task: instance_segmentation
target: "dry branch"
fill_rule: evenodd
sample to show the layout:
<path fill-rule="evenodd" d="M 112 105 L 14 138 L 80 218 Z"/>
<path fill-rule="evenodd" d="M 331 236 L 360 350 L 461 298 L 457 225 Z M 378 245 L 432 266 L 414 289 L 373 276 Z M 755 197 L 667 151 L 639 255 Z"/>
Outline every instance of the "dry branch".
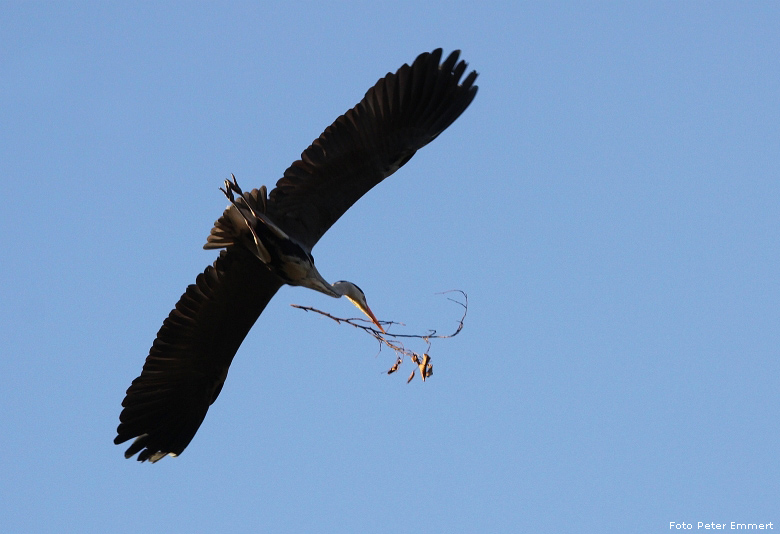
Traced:
<path fill-rule="evenodd" d="M 441 335 L 433 328 L 426 334 L 395 334 L 388 331 L 393 325 L 403 326 L 403 323 L 391 321 L 379 321 L 386 328 L 384 333 L 374 328 L 370 322 L 362 318 L 341 318 L 315 308 L 311 307 L 292 304 L 293 307 L 309 312 L 317 313 L 333 320 L 339 324 L 344 323 L 367 332 L 379 342 L 380 352 L 384 345 L 393 350 L 397 356 L 395 363 L 386 373 L 391 374 L 396 372 L 406 357 L 410 358 L 417 366 L 423 382 L 434 373 L 429 353 L 432 339 L 445 339 L 454 337 L 462 331 L 468 308 L 468 297 L 466 293 L 460 290 L 451 290 L 438 294 L 443 294 L 455 292 L 460 293 L 463 297 L 463 302 L 449 297 L 447 299 L 463 307 L 463 314 L 459 321 L 456 330 L 450 335 Z M 408 338 L 420 339 L 426 342 L 428 346 L 425 352 L 421 355 L 404 347 L 403 343 L 396 340 L 400 338 Z M 412 371 L 406 383 L 413 379 L 416 371 Z"/>

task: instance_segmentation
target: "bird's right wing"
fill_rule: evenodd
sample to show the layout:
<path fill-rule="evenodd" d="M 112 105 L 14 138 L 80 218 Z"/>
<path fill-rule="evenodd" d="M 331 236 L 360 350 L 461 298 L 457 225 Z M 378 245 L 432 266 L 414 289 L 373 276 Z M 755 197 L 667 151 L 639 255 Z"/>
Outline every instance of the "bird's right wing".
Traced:
<path fill-rule="evenodd" d="M 283 230 L 310 249 L 336 220 L 365 193 L 408 161 L 416 151 L 434 139 L 462 114 L 476 95 L 477 87 L 473 84 L 478 74 L 473 71 L 460 81 L 468 65 L 459 59 L 459 51 L 454 51 L 442 62 L 442 49 L 420 55 L 411 65 L 404 65 L 395 73 L 389 73 L 375 84 L 358 104 L 339 118 L 321 134 L 285 172 L 269 195 L 268 210 L 271 219 Z"/>
<path fill-rule="evenodd" d="M 128 458 L 139 452 L 138 461 L 156 461 L 168 454 L 179 455 L 190 442 L 204 419 L 208 409 L 220 393 L 233 358 L 245 337 L 269 301 L 283 283 L 246 249 L 236 246 L 223 250 L 217 260 L 197 277 L 196 283 L 189 286 L 160 328 L 143 368 L 141 375 L 132 382 L 125 397 L 115 440 L 116 445 L 136 437 L 124 455 Z"/>

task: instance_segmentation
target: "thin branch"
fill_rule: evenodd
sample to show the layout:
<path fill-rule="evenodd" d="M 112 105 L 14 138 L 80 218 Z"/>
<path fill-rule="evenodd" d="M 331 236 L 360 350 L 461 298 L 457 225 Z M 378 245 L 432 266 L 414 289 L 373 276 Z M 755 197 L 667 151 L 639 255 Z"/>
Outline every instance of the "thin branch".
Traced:
<path fill-rule="evenodd" d="M 454 337 L 462 331 L 468 309 L 468 296 L 463 290 L 451 290 L 437 294 L 444 294 L 454 292 L 460 293 L 463 297 L 464 302 L 448 297 L 447 299 L 463 307 L 463 313 L 454 332 L 448 335 L 441 335 L 433 328 L 426 334 L 396 334 L 388 332 L 382 332 L 373 327 L 371 322 L 361 318 L 341 318 L 315 308 L 294 304 L 290 306 L 309 312 L 317 313 L 333 320 L 339 324 L 344 323 L 367 332 L 379 342 L 380 350 L 384 345 L 391 349 L 397 354 L 397 358 L 393 366 L 386 373 L 391 374 L 397 370 L 407 356 L 418 368 L 423 381 L 434 373 L 429 353 L 432 339 L 445 339 Z M 400 338 L 408 338 L 421 339 L 428 344 L 426 352 L 421 355 L 404 347 L 403 343 L 396 340 Z M 381 325 L 388 327 L 395 325 L 405 326 L 402 323 L 391 321 L 380 321 Z M 409 376 L 407 383 L 413 380 L 416 370 Z"/>

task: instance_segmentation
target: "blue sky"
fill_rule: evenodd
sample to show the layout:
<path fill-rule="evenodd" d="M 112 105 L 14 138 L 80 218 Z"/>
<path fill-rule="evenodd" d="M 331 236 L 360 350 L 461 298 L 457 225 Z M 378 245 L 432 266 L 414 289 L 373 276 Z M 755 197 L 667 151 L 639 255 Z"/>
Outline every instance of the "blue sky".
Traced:
<path fill-rule="evenodd" d="M 3 277 L 0 292 L 2 458 L 0 517 L 4 532 L 668 532 L 670 523 L 780 523 L 779 405 L 780 123 L 780 11 L 776 3 L 629 3 L 403 2 L 366 3 L 3 3 L 0 13 L 0 152 Z M 399 172 L 370 192 L 337 223 L 313 251 L 324 278 L 357 282 L 380 318 L 405 322 L 409 331 L 453 330 L 461 311 L 436 293 L 454 288 L 468 292 L 470 305 L 463 333 L 432 346 L 434 377 L 406 385 L 410 362 L 396 376 L 384 374 L 395 358 L 363 333 L 290 307 L 291 302 L 352 316 L 351 305 L 297 287 L 280 290 L 240 348 L 222 394 L 184 455 L 151 465 L 126 460 L 112 442 L 125 389 L 139 372 L 158 327 L 185 288 L 216 256 L 200 248 L 226 201 L 217 188 L 233 172 L 244 186 L 272 185 L 304 148 L 384 74 L 436 47 L 459 50 L 480 76 L 478 96 L 463 116 Z"/>

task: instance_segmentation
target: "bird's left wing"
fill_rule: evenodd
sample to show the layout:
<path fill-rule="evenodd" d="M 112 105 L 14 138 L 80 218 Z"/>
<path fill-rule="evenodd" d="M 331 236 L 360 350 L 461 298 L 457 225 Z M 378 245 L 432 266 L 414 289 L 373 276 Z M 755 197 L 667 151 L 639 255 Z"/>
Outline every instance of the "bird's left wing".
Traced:
<path fill-rule="evenodd" d="M 115 440 L 116 445 L 136 437 L 124 455 L 128 458 L 139 452 L 138 461 L 156 461 L 168 454 L 177 455 L 188 445 L 204 419 L 209 407 L 219 395 L 234 355 L 255 321 L 282 284 L 260 261 L 245 249 L 236 246 L 223 250 L 217 260 L 197 277 L 196 283 L 189 286 L 158 332 L 140 376 L 133 381 L 125 397 Z"/>
<path fill-rule="evenodd" d="M 336 220 L 365 193 L 408 161 L 416 151 L 434 139 L 461 115 L 476 95 L 476 72 L 472 71 L 461 81 L 468 65 L 459 58 L 459 51 L 452 52 L 443 62 L 441 49 L 419 55 L 412 65 L 404 65 L 395 73 L 389 73 L 375 84 L 356 106 L 340 117 L 315 140 L 287 170 L 271 192 L 268 201 L 268 211 L 271 218 L 280 228 L 310 249 Z"/>

